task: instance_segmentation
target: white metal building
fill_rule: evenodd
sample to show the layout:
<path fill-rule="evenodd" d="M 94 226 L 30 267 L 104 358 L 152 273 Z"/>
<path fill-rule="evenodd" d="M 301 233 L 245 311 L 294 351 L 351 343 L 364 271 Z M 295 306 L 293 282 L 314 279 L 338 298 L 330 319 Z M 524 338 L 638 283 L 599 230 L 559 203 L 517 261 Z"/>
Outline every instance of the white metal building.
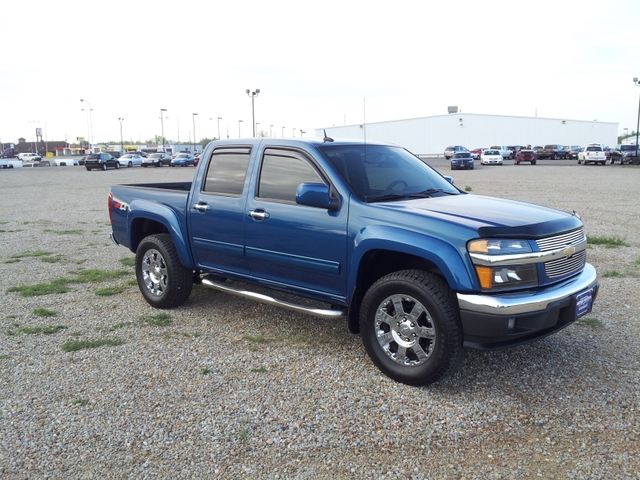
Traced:
<path fill-rule="evenodd" d="M 373 141 L 380 141 L 398 144 L 419 155 L 428 155 L 443 154 L 445 148 L 450 145 L 461 145 L 471 149 L 496 145 L 543 145 L 547 144 L 578 145 L 584 146 L 590 143 L 601 143 L 607 146 L 616 147 L 618 132 L 618 123 L 561 119 L 473 114 L 457 112 L 444 115 L 392 121 L 321 128 L 315 130 L 316 137 L 323 137 L 325 129 L 328 136 L 334 138 L 354 138 Z"/>

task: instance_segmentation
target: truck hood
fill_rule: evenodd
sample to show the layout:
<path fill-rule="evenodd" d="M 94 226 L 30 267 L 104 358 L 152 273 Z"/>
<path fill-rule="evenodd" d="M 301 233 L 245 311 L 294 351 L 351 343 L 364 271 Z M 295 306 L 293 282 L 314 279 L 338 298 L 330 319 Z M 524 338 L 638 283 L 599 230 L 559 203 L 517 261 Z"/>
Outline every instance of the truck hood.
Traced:
<path fill-rule="evenodd" d="M 405 211 L 420 215 L 425 215 L 446 221 L 464 225 L 476 231 L 480 237 L 542 238 L 554 234 L 579 228 L 583 225 L 579 218 L 575 215 L 545 207 L 518 201 L 470 194 L 446 195 L 426 199 L 412 200 L 384 204 L 391 208 L 400 208 Z"/>

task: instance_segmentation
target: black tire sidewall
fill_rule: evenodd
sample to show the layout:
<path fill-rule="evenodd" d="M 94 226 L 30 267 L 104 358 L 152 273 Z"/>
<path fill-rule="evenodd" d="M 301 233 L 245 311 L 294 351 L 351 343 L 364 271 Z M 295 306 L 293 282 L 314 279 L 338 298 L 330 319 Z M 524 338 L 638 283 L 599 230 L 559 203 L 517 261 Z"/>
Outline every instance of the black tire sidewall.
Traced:
<path fill-rule="evenodd" d="M 377 281 L 365 294 L 360 311 L 360 330 L 364 346 L 375 365 L 385 374 L 395 380 L 410 385 L 425 385 L 435 382 L 456 368 L 462 360 L 463 350 L 463 334 L 456 299 L 444 280 L 433 274 L 415 270 L 408 270 L 390 274 Z M 400 365 L 389 358 L 378 343 L 375 328 L 375 316 L 378 308 L 384 299 L 394 294 L 409 295 L 421 303 L 428 311 L 431 316 L 436 333 L 434 349 L 426 363 L 411 367 Z"/>
<path fill-rule="evenodd" d="M 191 292 L 193 284 L 192 271 L 184 267 L 180 262 L 177 251 L 172 241 L 170 234 L 163 233 L 151 235 L 142 240 L 136 252 L 136 276 L 139 288 L 146 301 L 152 306 L 156 308 L 165 309 L 177 307 L 186 301 Z M 166 265 L 168 278 L 166 291 L 161 296 L 156 296 L 150 293 L 145 285 L 142 273 L 142 261 L 146 253 L 152 249 L 157 250 L 162 256 Z"/>

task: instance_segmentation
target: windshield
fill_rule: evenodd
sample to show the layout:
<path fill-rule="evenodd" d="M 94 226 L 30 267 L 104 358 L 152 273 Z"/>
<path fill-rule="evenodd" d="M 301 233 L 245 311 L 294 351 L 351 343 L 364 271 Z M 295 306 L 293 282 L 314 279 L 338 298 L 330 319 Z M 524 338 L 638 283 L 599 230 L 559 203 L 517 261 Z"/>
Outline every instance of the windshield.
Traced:
<path fill-rule="evenodd" d="M 621 145 L 620 148 L 620 150 L 624 152 L 629 151 L 634 151 L 634 153 L 636 149 L 636 145 Z"/>
<path fill-rule="evenodd" d="M 403 148 L 385 145 L 324 145 L 318 148 L 324 156 L 340 174 L 356 196 L 362 200 L 370 202 L 388 198 L 392 199 L 432 196 L 446 194 L 460 194 L 458 190 L 442 176 L 418 158 Z"/>

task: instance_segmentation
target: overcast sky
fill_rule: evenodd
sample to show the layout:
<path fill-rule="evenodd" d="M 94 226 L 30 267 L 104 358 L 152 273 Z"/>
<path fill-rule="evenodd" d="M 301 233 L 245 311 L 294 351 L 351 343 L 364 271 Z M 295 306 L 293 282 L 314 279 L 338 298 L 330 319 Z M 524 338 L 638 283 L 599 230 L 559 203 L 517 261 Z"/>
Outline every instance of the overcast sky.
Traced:
<path fill-rule="evenodd" d="M 273 0 L 266 1 L 120 0 L 97 2 L 33 0 L 3 2 L 0 50 L 0 142 L 16 142 L 20 136 L 33 141 L 36 126 L 43 128 L 46 139 L 75 141 L 76 137 L 88 137 L 91 130 L 86 110 L 90 103 L 93 137 L 95 142 L 120 141 L 120 117 L 124 139 L 145 140 L 161 133 L 160 109 L 165 107 L 164 137 L 186 143 L 192 138 L 194 118 L 196 138 L 218 136 L 218 116 L 221 137 L 251 136 L 252 108 L 246 89 L 262 91 L 255 99 L 255 117 L 259 129 L 276 136 L 313 136 L 316 128 L 447 114 L 450 104 L 468 113 L 605 121 L 619 123 L 619 134 L 636 129 L 640 88 L 633 85 L 632 77 L 640 77 L 640 0 L 587 1 L 539 0 L 533 2 L 476 0 L 436 1 L 324 0 L 312 2 Z"/>

